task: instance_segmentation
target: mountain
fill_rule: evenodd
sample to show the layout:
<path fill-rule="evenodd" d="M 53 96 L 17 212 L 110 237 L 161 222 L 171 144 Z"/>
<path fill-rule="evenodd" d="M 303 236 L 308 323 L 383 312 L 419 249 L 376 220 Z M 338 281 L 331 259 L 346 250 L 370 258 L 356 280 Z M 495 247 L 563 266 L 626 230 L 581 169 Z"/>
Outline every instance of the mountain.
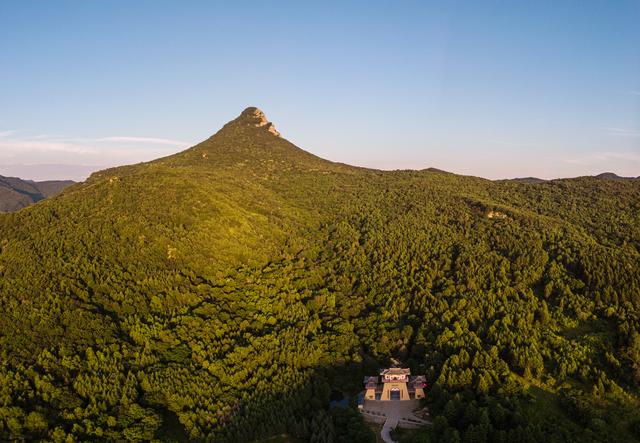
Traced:
<path fill-rule="evenodd" d="M 636 178 L 634 177 L 622 177 L 617 175 L 617 174 L 610 172 L 607 172 L 599 174 L 594 177 L 599 179 L 616 180 L 632 180 Z"/>
<path fill-rule="evenodd" d="M 537 184 L 546 182 L 547 180 L 542 179 L 534 177 L 525 177 L 521 178 L 517 178 L 511 179 L 511 181 L 516 182 L 518 182 L 528 184 Z"/>
<path fill-rule="evenodd" d="M 611 172 L 606 172 L 593 176 L 593 178 L 605 180 L 633 180 L 637 178 L 633 177 L 623 177 Z M 526 177 L 522 178 L 518 178 L 510 179 L 510 181 L 528 184 L 538 184 L 547 182 L 549 180 L 546 180 L 534 177 Z"/>
<path fill-rule="evenodd" d="M 434 425 L 428 429 L 400 434 L 405 442 L 442 441 L 636 441 L 640 436 L 640 181 L 585 177 L 534 184 L 487 180 L 437 171 L 382 171 L 329 162 L 300 149 L 280 135 L 259 109 L 249 108 L 207 140 L 183 152 L 151 162 L 105 170 L 41 203 L 0 217 L 0 440 L 61 441 L 182 441 L 248 442 L 283 434 L 301 441 L 372 442 L 375 437 L 354 409 L 328 408 L 332 393 L 358 394 L 363 378 L 396 359 L 428 379 L 427 402 Z"/>
<path fill-rule="evenodd" d="M 0 176 L 0 212 L 10 212 L 18 210 L 39 201 L 57 194 L 75 182 L 69 181 L 47 181 L 37 182 L 11 177 L 6 177 Z"/>

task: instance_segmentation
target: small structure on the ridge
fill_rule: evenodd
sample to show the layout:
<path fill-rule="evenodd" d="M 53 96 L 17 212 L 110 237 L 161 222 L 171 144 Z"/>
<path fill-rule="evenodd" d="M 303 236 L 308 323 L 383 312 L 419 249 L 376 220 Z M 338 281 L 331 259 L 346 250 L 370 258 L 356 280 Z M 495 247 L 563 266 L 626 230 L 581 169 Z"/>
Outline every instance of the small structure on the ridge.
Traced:
<path fill-rule="evenodd" d="M 374 401 L 386 401 L 397 400 L 401 401 L 408 400 L 418 400 L 425 397 L 424 390 L 426 386 L 426 380 L 424 375 L 410 376 L 410 368 L 404 368 L 395 367 L 381 370 L 379 376 L 368 376 L 364 378 L 365 390 L 364 399 Z"/>

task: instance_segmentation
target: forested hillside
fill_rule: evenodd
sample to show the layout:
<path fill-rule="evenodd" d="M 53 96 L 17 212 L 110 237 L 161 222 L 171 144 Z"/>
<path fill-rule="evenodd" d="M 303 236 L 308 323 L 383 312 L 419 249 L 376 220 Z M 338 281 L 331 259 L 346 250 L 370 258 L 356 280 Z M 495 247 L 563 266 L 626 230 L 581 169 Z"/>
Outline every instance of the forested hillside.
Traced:
<path fill-rule="evenodd" d="M 428 378 L 427 400 L 435 426 L 402 437 L 412 442 L 628 442 L 640 440 L 640 181 L 587 178 L 530 183 L 509 181 L 495 182 L 433 170 L 384 172 L 328 162 L 299 149 L 279 136 L 257 108 L 249 108 L 209 139 L 185 152 L 148 163 L 106 170 L 33 207 L 0 218 L 0 439 L 65 441 L 124 440 L 247 442 L 284 433 L 307 442 L 367 442 L 372 436 L 355 412 L 328 409 L 331 391 L 357 393 L 363 376 L 397 358 Z"/>
<path fill-rule="evenodd" d="M 10 212 L 15 211 L 48 197 L 55 195 L 75 182 L 69 181 L 45 181 L 37 182 L 11 177 L 6 177 L 0 176 L 0 212 Z"/>

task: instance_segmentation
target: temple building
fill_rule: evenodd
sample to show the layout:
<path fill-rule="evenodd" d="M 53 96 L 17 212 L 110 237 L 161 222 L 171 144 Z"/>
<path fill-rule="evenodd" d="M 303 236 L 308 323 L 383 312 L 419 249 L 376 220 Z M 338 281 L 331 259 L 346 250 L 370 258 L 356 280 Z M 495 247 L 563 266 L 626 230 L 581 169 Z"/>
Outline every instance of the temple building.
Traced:
<path fill-rule="evenodd" d="M 426 380 L 424 376 L 410 376 L 410 369 L 395 367 L 381 370 L 379 376 L 368 376 L 364 378 L 365 390 L 364 399 L 377 401 L 402 400 L 413 400 L 420 399 L 425 397 L 424 390 L 426 386 Z"/>

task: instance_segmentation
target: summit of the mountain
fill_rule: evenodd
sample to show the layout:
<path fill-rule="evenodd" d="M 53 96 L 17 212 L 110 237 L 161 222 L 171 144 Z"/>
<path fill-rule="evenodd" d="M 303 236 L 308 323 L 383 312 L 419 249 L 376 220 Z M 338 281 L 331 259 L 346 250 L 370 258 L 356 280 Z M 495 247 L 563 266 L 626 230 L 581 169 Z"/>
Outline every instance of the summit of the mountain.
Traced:
<path fill-rule="evenodd" d="M 355 168 L 325 160 L 298 147 L 281 136 L 272 122 L 270 122 L 263 111 L 256 107 L 248 107 L 209 138 L 183 152 L 158 160 L 152 163 L 174 166 L 206 167 L 208 170 L 224 168 L 249 168 L 256 171 L 298 170 L 302 171 L 355 169 Z"/>
<path fill-rule="evenodd" d="M 230 124 L 239 125 L 246 125 L 258 128 L 265 128 L 270 133 L 277 136 L 281 136 L 275 127 L 267 118 L 263 111 L 256 107 L 248 107 L 235 119 L 230 122 Z"/>

